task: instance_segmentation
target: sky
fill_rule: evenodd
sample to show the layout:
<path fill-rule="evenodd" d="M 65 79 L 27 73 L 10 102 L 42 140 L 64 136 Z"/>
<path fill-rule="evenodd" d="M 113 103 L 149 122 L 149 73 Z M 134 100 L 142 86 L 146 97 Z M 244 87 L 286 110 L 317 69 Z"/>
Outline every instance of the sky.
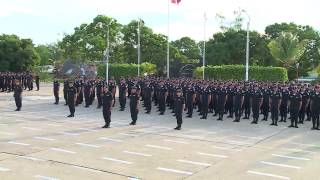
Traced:
<path fill-rule="evenodd" d="M 167 34 L 168 20 L 168 0 L 0 0 L 0 34 L 15 34 L 23 38 L 31 38 L 35 44 L 47 44 L 56 42 L 62 39 L 65 33 L 69 34 L 73 33 L 73 29 L 83 23 L 89 23 L 99 14 L 113 17 L 123 24 L 127 24 L 134 19 L 142 18 L 147 26 L 152 28 L 157 33 Z M 212 34 L 220 31 L 219 24 L 216 14 L 220 14 L 226 17 L 228 22 L 235 18 L 233 12 L 239 9 L 245 9 L 248 13 L 250 17 L 250 29 L 263 33 L 266 26 L 276 23 L 287 22 L 292 22 L 302 25 L 309 25 L 313 27 L 317 30 L 320 30 L 319 12 L 320 0 L 214 0 L 182 0 L 180 5 L 170 4 L 170 40 L 175 40 L 185 36 L 188 36 L 198 41 L 212 37 Z M 204 12 L 207 17 L 205 34 L 204 31 Z"/>

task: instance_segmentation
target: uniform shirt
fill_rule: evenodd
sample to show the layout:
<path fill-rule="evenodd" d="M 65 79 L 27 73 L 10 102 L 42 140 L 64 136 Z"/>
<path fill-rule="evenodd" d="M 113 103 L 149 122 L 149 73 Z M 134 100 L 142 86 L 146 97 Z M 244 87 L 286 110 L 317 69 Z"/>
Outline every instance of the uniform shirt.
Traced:
<path fill-rule="evenodd" d="M 289 95 L 290 95 L 289 91 L 285 90 L 282 90 L 282 102 L 286 103 L 289 99 Z"/>
<path fill-rule="evenodd" d="M 219 88 L 217 92 L 218 96 L 218 104 L 222 103 L 221 106 L 224 102 L 225 104 L 225 102 L 227 95 L 227 89 L 225 88 Z"/>
<path fill-rule="evenodd" d="M 124 97 L 126 94 L 127 85 L 124 83 L 120 83 L 119 86 L 119 97 Z"/>
<path fill-rule="evenodd" d="M 105 93 L 103 93 L 102 98 L 103 111 L 109 111 L 112 104 L 113 96 L 113 94 L 109 91 Z"/>
<path fill-rule="evenodd" d="M 183 111 L 183 106 L 185 103 L 185 98 L 182 96 L 178 97 L 177 95 L 175 98 L 175 113 L 182 113 Z"/>
<path fill-rule="evenodd" d="M 278 91 L 271 91 L 270 94 L 270 98 L 272 102 L 271 101 L 271 106 L 278 106 L 282 97 L 282 93 Z"/>
<path fill-rule="evenodd" d="M 297 92 L 298 93 L 290 93 L 289 97 L 290 103 L 290 109 L 298 109 L 300 105 L 300 103 L 302 100 L 302 96 L 301 94 Z"/>
<path fill-rule="evenodd" d="M 53 84 L 53 88 L 55 92 L 58 91 L 59 91 L 60 83 L 58 81 L 54 81 Z"/>
<path fill-rule="evenodd" d="M 144 89 L 144 94 L 146 98 L 151 98 L 152 93 L 154 89 L 152 85 L 150 84 L 151 85 L 147 85 Z"/>
<path fill-rule="evenodd" d="M 207 105 L 209 100 L 209 95 L 210 97 L 211 92 L 209 87 L 203 89 L 201 94 L 202 102 L 203 103 Z"/>
<path fill-rule="evenodd" d="M 74 102 L 75 98 L 75 96 L 77 92 L 76 88 L 73 86 L 74 87 L 69 87 L 67 91 L 68 93 L 68 102 Z"/>
<path fill-rule="evenodd" d="M 244 94 L 245 96 L 245 91 L 237 89 L 237 90 L 234 91 L 234 103 L 237 104 L 241 104 L 243 100 Z"/>
<path fill-rule="evenodd" d="M 23 90 L 22 89 L 22 85 L 15 85 L 14 88 L 14 95 L 13 96 L 17 98 L 21 97 L 22 92 Z"/>
<path fill-rule="evenodd" d="M 313 93 L 312 93 L 310 97 L 312 104 L 312 111 L 316 111 L 315 110 L 319 112 L 320 110 L 320 93 L 316 92 L 315 92 Z"/>
<path fill-rule="evenodd" d="M 194 94 L 195 94 L 195 89 L 192 87 L 188 88 L 187 87 L 186 94 L 186 99 L 188 103 L 192 103 Z"/>
<path fill-rule="evenodd" d="M 101 81 L 100 80 L 97 84 L 96 82 L 96 91 L 98 95 L 101 95 L 102 91 L 102 86 L 103 86 Z"/>

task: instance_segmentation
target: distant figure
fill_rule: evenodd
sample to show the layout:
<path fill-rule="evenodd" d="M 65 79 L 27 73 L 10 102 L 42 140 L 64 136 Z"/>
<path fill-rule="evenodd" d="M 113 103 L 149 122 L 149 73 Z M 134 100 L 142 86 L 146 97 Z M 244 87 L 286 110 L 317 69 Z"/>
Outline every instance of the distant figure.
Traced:
<path fill-rule="evenodd" d="M 58 80 L 55 80 L 53 83 L 53 91 L 55 98 L 55 103 L 53 103 L 57 105 L 59 102 L 59 97 L 60 83 L 59 84 Z"/>
<path fill-rule="evenodd" d="M 40 88 L 40 79 L 39 75 L 36 75 L 35 78 L 36 85 L 37 89 L 38 92 Z"/>
<path fill-rule="evenodd" d="M 13 97 L 14 96 L 17 109 L 14 111 L 20 111 L 22 106 L 22 93 L 23 89 L 21 84 L 19 80 L 16 80 L 15 83 L 14 89 L 14 93 Z"/>

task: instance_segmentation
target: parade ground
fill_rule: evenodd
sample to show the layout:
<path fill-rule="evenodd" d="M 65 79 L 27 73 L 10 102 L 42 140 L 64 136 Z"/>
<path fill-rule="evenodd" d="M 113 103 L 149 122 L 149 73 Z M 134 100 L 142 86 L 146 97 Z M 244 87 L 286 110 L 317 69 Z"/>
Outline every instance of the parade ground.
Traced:
<path fill-rule="evenodd" d="M 111 129 L 101 129 L 104 124 L 101 109 L 96 109 L 96 100 L 91 108 L 84 108 L 82 104 L 76 108 L 75 118 L 66 118 L 69 113 L 68 106 L 63 106 L 64 102 L 61 91 L 59 105 L 53 105 L 52 84 L 42 85 L 40 92 L 24 92 L 22 112 L 15 112 L 15 104 L 11 93 L 0 93 L 0 180 L 27 180 L 31 179 L 54 180 L 115 180 L 119 179 L 176 180 L 180 179 L 195 180 L 270 180 L 274 179 L 293 180 L 319 180 L 320 154 L 320 131 L 310 131 L 311 123 L 307 122 L 299 128 L 287 129 L 288 123 L 279 123 L 278 127 L 270 126 L 270 121 L 260 121 L 258 125 L 250 124 L 251 120 L 242 120 L 238 124 L 227 118 L 222 121 L 218 121 L 210 113 L 207 120 L 202 120 L 196 115 L 191 119 L 184 118 L 184 122 L 181 131 L 172 130 L 176 125 L 176 121 L 168 109 L 164 116 L 159 116 L 154 105 L 150 115 L 144 113 L 144 109 L 140 108 L 137 125 L 129 126 L 131 119 L 127 108 L 125 112 L 120 112 L 118 99 L 112 113 Z"/>

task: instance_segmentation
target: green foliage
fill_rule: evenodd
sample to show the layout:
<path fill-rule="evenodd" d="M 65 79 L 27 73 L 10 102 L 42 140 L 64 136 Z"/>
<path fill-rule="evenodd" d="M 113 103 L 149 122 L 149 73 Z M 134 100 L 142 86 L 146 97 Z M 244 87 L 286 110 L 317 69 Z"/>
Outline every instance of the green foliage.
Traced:
<path fill-rule="evenodd" d="M 224 65 L 220 66 L 207 66 L 205 69 L 205 73 L 206 79 L 225 80 L 244 80 L 245 74 L 245 66 L 241 65 Z M 251 80 L 266 81 L 284 81 L 288 80 L 287 71 L 285 68 L 277 67 L 268 67 L 254 66 L 250 66 L 249 71 L 249 79 Z M 194 76 L 198 78 L 202 77 L 203 68 L 202 67 L 198 67 L 194 72 Z"/>
<path fill-rule="evenodd" d="M 16 72 L 23 71 L 32 71 L 32 70 L 35 66 L 39 64 L 40 60 L 39 54 L 36 51 L 32 42 L 32 40 L 28 39 L 20 39 L 18 36 L 14 35 L 8 35 L 4 34 L 0 36 L 0 71 L 12 71 Z"/>
<path fill-rule="evenodd" d="M 134 77 L 137 76 L 138 70 L 138 65 L 136 64 L 109 64 L 109 77 L 112 77 L 116 79 L 117 80 L 121 77 L 126 77 L 126 76 L 130 77 Z M 151 74 L 156 72 L 156 65 L 149 63 L 142 63 L 140 66 L 140 72 L 142 77 L 144 74 L 145 73 Z M 101 77 L 105 77 L 105 75 L 106 65 L 104 64 L 98 66 L 98 76 Z"/>

